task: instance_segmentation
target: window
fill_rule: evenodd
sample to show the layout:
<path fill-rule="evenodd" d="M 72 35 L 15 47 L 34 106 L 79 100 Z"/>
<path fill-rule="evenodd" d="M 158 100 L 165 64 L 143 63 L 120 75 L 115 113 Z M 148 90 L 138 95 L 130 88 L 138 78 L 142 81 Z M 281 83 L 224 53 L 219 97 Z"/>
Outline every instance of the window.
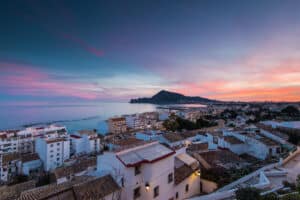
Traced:
<path fill-rule="evenodd" d="M 134 199 L 138 199 L 136 198 L 140 197 L 140 187 L 138 187 L 134 189 L 134 195 L 133 193 Z"/>
<path fill-rule="evenodd" d="M 59 144 L 61 143 L 57 143 L 57 146 L 61 145 Z"/>
<path fill-rule="evenodd" d="M 276 149 L 276 153 L 280 153 L 281 151 L 280 147 L 277 147 Z"/>
<path fill-rule="evenodd" d="M 61 158 L 57 158 L 57 161 L 61 160 L 59 159 Z"/>
<path fill-rule="evenodd" d="M 179 195 L 177 191 L 175 196 L 176 198 L 177 200 L 179 196 Z"/>
<path fill-rule="evenodd" d="M 186 184 L 185 188 L 185 192 L 188 192 L 189 190 L 189 184 Z"/>
<path fill-rule="evenodd" d="M 141 169 L 140 168 L 142 167 L 138 166 L 135 166 L 135 175 L 137 175 L 141 173 Z"/>
<path fill-rule="evenodd" d="M 154 197 L 155 199 L 158 195 L 159 197 L 159 186 L 156 186 L 154 189 Z"/>
<path fill-rule="evenodd" d="M 51 144 L 50 147 L 53 147 L 53 144 Z"/>
<path fill-rule="evenodd" d="M 173 173 L 170 173 L 168 176 L 168 183 L 174 182 L 173 181 Z"/>
<path fill-rule="evenodd" d="M 50 155 L 50 158 L 53 158 L 53 155 Z"/>

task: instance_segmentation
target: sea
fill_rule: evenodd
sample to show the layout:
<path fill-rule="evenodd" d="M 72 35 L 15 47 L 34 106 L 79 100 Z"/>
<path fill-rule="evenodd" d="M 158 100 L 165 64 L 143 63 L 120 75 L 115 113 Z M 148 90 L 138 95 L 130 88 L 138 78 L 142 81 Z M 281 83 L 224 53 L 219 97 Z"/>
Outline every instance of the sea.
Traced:
<path fill-rule="evenodd" d="M 150 104 L 133 104 L 127 103 L 105 102 L 95 104 L 71 105 L 38 105 L 34 106 L 30 105 L 20 106 L 8 106 L 0 105 L 0 130 L 11 129 L 19 129 L 25 126 L 38 125 L 42 125 L 50 123 L 65 125 L 70 133 L 71 132 L 82 129 L 97 129 L 101 133 L 105 134 L 108 128 L 105 120 L 110 117 L 123 115 L 124 114 L 130 114 L 154 111 L 158 110 L 157 106 Z"/>
<path fill-rule="evenodd" d="M 65 125 L 70 133 L 83 129 L 96 129 L 99 133 L 103 134 L 107 133 L 108 129 L 106 121 L 109 117 L 120 116 L 126 114 L 131 114 L 155 111 L 159 111 L 170 108 L 174 109 L 202 107 L 205 105 L 197 104 L 173 104 L 163 106 L 159 106 L 152 104 L 132 104 L 124 102 L 101 102 L 96 104 L 58 105 L 20 105 L 16 106 L 8 105 L 0 105 L 0 130 L 13 129 L 21 129 L 27 126 L 36 126 L 55 123 L 53 124 Z"/>

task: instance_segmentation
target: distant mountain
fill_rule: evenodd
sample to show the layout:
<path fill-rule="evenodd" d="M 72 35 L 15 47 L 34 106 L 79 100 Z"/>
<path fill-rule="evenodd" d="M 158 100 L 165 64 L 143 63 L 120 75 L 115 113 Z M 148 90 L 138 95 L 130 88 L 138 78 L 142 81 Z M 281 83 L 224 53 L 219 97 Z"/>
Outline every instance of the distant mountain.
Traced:
<path fill-rule="evenodd" d="M 212 103 L 216 103 L 220 102 L 220 101 L 208 99 L 208 98 L 199 97 L 195 97 L 185 96 L 181 94 L 173 92 L 162 90 L 150 98 L 142 98 L 132 99 L 131 98 L 130 103 L 143 103 L 162 104 L 180 104 L 199 103 L 205 104 Z"/>

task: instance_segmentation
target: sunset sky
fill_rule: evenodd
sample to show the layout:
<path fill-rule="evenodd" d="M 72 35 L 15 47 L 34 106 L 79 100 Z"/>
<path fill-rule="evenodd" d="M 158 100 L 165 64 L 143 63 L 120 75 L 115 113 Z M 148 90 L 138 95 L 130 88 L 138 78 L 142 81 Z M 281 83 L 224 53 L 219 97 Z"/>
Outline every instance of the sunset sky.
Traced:
<path fill-rule="evenodd" d="M 8 0 L 0 2 L 0 104 L 45 104 L 71 102 L 126 101 L 133 97 L 150 96 L 162 89 L 174 91 L 188 95 L 199 96 L 222 100 L 261 101 L 300 101 L 300 0 L 250 0 L 246 1 L 218 0 L 158 1 L 154 0 L 120 1 L 111 0 L 85 1 Z"/>

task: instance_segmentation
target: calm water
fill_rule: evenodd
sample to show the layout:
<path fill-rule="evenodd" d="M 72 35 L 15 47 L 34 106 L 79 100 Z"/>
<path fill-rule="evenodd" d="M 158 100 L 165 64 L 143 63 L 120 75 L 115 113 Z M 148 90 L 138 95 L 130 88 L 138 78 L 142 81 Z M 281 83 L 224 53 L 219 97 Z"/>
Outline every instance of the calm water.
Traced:
<path fill-rule="evenodd" d="M 0 129 L 17 128 L 21 127 L 22 125 L 34 123 L 44 123 L 58 121 L 55 123 L 66 125 L 69 131 L 72 131 L 80 129 L 92 129 L 97 128 L 100 132 L 105 133 L 107 130 L 107 126 L 105 120 L 110 117 L 117 115 L 138 113 L 152 111 L 156 111 L 156 106 L 149 104 L 140 104 L 118 103 L 100 103 L 96 105 L 88 105 L 44 106 L 0 106 Z"/>

